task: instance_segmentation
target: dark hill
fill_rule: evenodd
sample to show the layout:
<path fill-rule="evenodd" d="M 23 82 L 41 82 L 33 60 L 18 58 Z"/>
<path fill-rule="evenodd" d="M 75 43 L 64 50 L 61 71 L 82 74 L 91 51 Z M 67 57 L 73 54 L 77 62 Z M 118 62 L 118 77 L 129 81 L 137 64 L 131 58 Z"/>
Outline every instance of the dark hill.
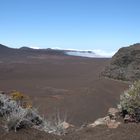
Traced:
<path fill-rule="evenodd" d="M 4 45 L 0 44 L 0 58 L 5 58 L 15 55 L 18 51 L 18 49 L 14 49 Z"/>
<path fill-rule="evenodd" d="M 35 57 L 39 57 L 43 55 L 65 55 L 65 51 L 64 50 L 48 49 L 34 49 L 27 47 L 22 47 L 18 49 L 11 48 L 4 45 L 0 44 L 0 58 L 2 59 L 6 59 L 4 58 L 9 59 L 10 59 L 10 60 L 15 58 L 18 59 L 22 57 L 23 58 L 31 57 L 31 56 Z"/>
<path fill-rule="evenodd" d="M 12 49 L 4 45 L 0 44 L 0 53 L 8 52 L 12 50 L 16 50 L 14 49 Z"/>
<path fill-rule="evenodd" d="M 4 49 L 2 50 L 10 49 L 10 48 L 4 45 L 0 44 L 0 48 L 1 50 Z"/>
<path fill-rule="evenodd" d="M 124 47 L 120 49 L 119 50 L 113 57 L 109 65 L 106 67 L 104 73 L 103 71 L 103 75 L 111 78 L 116 79 L 130 81 L 134 81 L 140 79 L 140 43 L 139 43 L 126 47 Z"/>
<path fill-rule="evenodd" d="M 19 49 L 22 50 L 29 51 L 34 49 L 24 46 Z"/>

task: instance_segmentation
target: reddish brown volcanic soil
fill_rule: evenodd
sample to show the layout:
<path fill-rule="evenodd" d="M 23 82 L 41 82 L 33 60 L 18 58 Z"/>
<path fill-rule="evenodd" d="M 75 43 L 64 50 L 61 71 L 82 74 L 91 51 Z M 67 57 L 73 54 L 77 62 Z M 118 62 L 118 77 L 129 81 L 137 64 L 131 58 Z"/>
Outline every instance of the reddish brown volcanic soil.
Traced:
<path fill-rule="evenodd" d="M 96 119 L 105 115 L 109 107 L 117 106 L 116 105 L 119 99 L 119 95 L 126 89 L 128 88 L 128 84 L 120 81 L 117 81 L 100 77 L 100 73 L 108 63 L 111 60 L 107 59 L 96 59 L 67 56 L 45 55 L 41 56 L 32 56 L 18 59 L 4 60 L 0 61 L 0 90 L 8 91 L 13 90 L 18 90 L 30 96 L 33 101 L 34 106 L 38 107 L 40 112 L 47 117 L 51 116 L 57 112 L 59 112 L 62 117 L 65 113 L 67 116 L 67 121 L 77 126 L 79 126 L 83 124 L 92 122 Z M 23 131 L 19 133 L 24 133 Z M 77 140 L 81 138 L 77 138 Z"/>
<path fill-rule="evenodd" d="M 41 58 L 23 59 L 21 61 L 15 60 L 11 60 L 6 63 L 0 63 L 0 89 L 6 91 L 14 90 L 18 90 L 25 93 L 25 94 L 30 95 L 32 99 L 35 106 L 38 107 L 42 114 L 47 116 L 54 112 L 59 111 L 66 114 L 69 122 L 79 125 L 84 124 L 82 123 L 92 122 L 99 117 L 103 116 L 107 111 L 109 107 L 116 105 L 120 95 L 128 86 L 127 84 L 120 82 L 112 80 L 106 79 L 100 77 L 100 73 L 103 69 L 106 64 L 108 63 L 109 59 L 92 59 L 76 57 L 60 56 L 49 56 Z"/>

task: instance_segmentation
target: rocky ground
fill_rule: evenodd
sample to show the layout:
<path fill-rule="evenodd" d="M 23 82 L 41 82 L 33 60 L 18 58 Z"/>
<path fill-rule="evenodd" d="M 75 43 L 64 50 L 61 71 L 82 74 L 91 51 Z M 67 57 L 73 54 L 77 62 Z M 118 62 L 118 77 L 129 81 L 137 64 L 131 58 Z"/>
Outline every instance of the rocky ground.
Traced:
<path fill-rule="evenodd" d="M 104 76 L 109 77 L 115 79 L 123 80 L 128 81 L 134 81 L 140 79 L 140 44 L 139 43 L 126 47 L 124 47 L 120 49 L 119 50 L 113 57 L 111 60 L 110 64 L 107 66 L 106 67 L 104 72 L 103 73 Z"/>

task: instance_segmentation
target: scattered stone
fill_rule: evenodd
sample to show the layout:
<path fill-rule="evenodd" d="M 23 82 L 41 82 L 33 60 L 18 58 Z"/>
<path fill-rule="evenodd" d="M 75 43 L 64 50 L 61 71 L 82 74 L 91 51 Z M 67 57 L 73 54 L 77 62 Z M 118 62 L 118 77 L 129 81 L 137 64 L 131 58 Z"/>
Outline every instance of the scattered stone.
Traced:
<path fill-rule="evenodd" d="M 70 124 L 65 121 L 61 123 L 61 126 L 65 129 L 67 129 L 71 127 L 74 127 L 74 125 Z"/>
<path fill-rule="evenodd" d="M 109 108 L 108 113 L 109 117 L 112 119 L 116 119 L 119 114 L 119 110 L 116 108 Z"/>
<path fill-rule="evenodd" d="M 99 125 L 106 125 L 108 122 L 109 124 L 110 118 L 111 117 L 107 116 L 102 118 L 97 119 L 94 123 L 87 125 L 90 127 L 95 127 Z"/>
<path fill-rule="evenodd" d="M 125 114 L 124 121 L 125 123 L 132 122 L 137 122 L 136 119 L 127 114 L 126 116 Z"/>
<path fill-rule="evenodd" d="M 107 124 L 108 128 L 117 128 L 121 123 L 122 122 L 118 122 L 114 120 L 112 120 L 108 123 Z"/>
<path fill-rule="evenodd" d="M 119 115 L 119 110 L 115 108 L 109 108 L 108 113 L 109 115 L 105 117 L 97 119 L 94 123 L 88 125 L 88 127 L 95 127 L 99 125 L 105 125 L 109 128 L 116 128 L 122 123 L 117 121 L 116 121 L 118 113 Z"/>

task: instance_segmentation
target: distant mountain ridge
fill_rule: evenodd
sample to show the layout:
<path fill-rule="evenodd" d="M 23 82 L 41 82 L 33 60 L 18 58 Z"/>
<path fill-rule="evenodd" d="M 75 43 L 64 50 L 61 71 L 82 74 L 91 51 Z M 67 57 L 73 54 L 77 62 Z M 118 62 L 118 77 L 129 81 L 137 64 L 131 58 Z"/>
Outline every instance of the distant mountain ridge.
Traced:
<path fill-rule="evenodd" d="M 10 55 L 18 55 L 18 54 L 22 55 L 41 54 L 59 55 L 66 55 L 75 56 L 86 57 L 97 58 L 101 58 L 105 56 L 101 56 L 92 51 L 88 51 L 70 50 L 53 49 L 49 48 L 45 49 L 36 49 L 24 46 L 18 49 L 8 47 L 4 45 L 0 44 L 0 54 L 3 55 L 9 54 Z"/>
<path fill-rule="evenodd" d="M 1 52 L 3 50 L 8 50 L 13 49 L 9 47 L 2 44 L 0 44 L 0 48 Z"/>
<path fill-rule="evenodd" d="M 28 47 L 24 46 L 18 49 L 23 50 L 33 50 L 33 48 Z"/>
<path fill-rule="evenodd" d="M 7 46 L 0 44 L 0 56 L 11 55 L 17 52 L 19 50 L 12 48 L 11 48 Z"/>
<path fill-rule="evenodd" d="M 3 55 L 23 55 L 38 54 L 48 54 L 52 55 L 50 54 L 55 55 L 65 55 L 64 51 L 62 50 L 48 49 L 34 49 L 29 47 L 23 46 L 25 47 L 17 48 L 18 49 L 8 47 L 4 45 L 0 44 L 0 54 Z"/>

